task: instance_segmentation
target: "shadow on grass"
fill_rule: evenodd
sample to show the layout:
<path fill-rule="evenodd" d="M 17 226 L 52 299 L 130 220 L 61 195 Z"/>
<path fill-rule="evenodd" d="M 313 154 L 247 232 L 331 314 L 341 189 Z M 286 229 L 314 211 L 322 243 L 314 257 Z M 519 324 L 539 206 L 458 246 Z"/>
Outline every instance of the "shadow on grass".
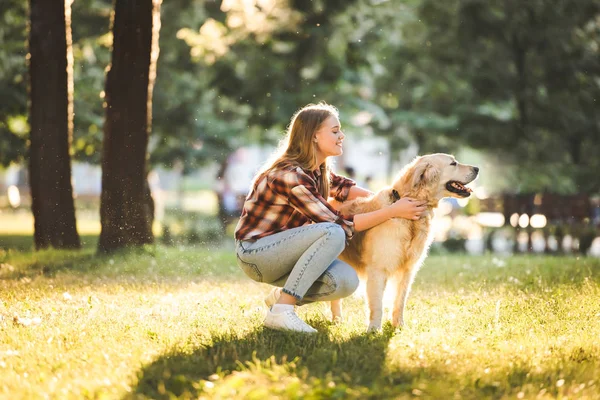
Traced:
<path fill-rule="evenodd" d="M 588 382 L 596 376 L 600 359 L 593 349 L 574 348 L 560 355 L 559 364 L 551 362 L 542 366 L 532 363 L 526 363 L 479 374 L 469 370 L 465 371 L 446 365 L 436 364 L 425 366 L 416 360 L 403 362 L 404 366 L 385 367 L 389 342 L 395 333 L 389 324 L 381 334 L 359 333 L 344 339 L 335 340 L 335 334 L 326 323 L 310 321 L 320 332 L 313 336 L 273 331 L 259 328 L 243 337 L 232 335 L 213 336 L 212 343 L 200 346 L 189 352 L 173 352 L 162 356 L 138 372 L 138 384 L 124 399 L 150 398 L 154 399 L 239 398 L 338 398 L 366 399 L 409 398 L 422 395 L 426 398 L 450 398 L 453 394 L 466 399 L 493 399 L 517 396 L 521 392 L 532 398 L 539 394 L 554 397 L 567 393 L 582 382 Z M 556 383 L 564 377 L 565 389 Z M 593 389 L 590 398 L 598 391 Z"/>
<path fill-rule="evenodd" d="M 19 280 L 25 278 L 33 278 L 38 276 L 53 277 L 57 272 L 65 270 L 78 271 L 87 271 L 98 263 L 92 263 L 93 259 L 98 259 L 95 255 L 98 237 L 97 235 L 80 235 L 82 248 L 78 250 L 66 250 L 46 249 L 35 252 L 33 239 L 32 235 L 0 235 L 0 280 Z"/>
<path fill-rule="evenodd" d="M 120 279 L 129 280 L 133 278 L 141 282 L 154 282 L 159 279 L 180 281 L 184 277 L 190 279 L 238 279 L 243 275 L 235 261 L 235 256 L 230 242 L 224 242 L 210 246 L 194 245 L 170 247 L 159 244 L 121 250 L 107 254 L 96 252 L 97 236 L 86 238 L 88 244 L 80 250 L 66 250 L 46 249 L 38 251 L 19 250 L 19 246 L 10 246 L 8 242 L 18 243 L 31 237 L 24 236 L 0 236 L 0 280 L 20 280 L 24 278 L 53 278 L 64 271 L 69 274 L 86 275 L 90 278 L 106 278 L 118 281 Z"/>
<path fill-rule="evenodd" d="M 32 252 L 35 250 L 34 246 L 33 235 L 0 235 L 0 250 L 7 251 Z M 82 249 L 94 249 L 97 247 L 98 235 L 80 235 L 80 238 Z"/>
<path fill-rule="evenodd" d="M 0 280 L 21 280 L 25 278 L 44 277 L 54 277 L 58 272 L 67 271 L 82 273 L 89 271 L 102 262 L 93 250 L 70 251 L 44 250 L 36 253 L 23 263 L 18 260 L 10 260 L 6 264 L 2 264 L 0 271 Z M 12 266 L 13 262 L 17 266 Z"/>
<path fill-rule="evenodd" d="M 110 254 L 100 254 L 96 251 L 98 235 L 81 235 L 82 248 L 77 250 L 63 250 L 50 248 L 37 251 L 34 250 L 32 237 L 25 235 L 0 235 L 0 280 L 21 280 L 25 278 L 48 277 L 55 277 L 57 273 L 65 271 L 84 274 L 95 271 L 104 266 L 113 258 L 118 257 L 125 259 L 133 254 L 147 252 L 143 249 L 123 251 Z"/>
<path fill-rule="evenodd" d="M 369 387 L 380 379 L 384 370 L 388 344 L 395 331 L 388 325 L 382 333 L 375 334 L 361 333 L 346 339 L 336 339 L 328 322 L 311 320 L 311 324 L 320 331 L 315 335 L 309 335 L 275 331 L 259 328 L 242 337 L 233 334 L 221 335 L 213 334 L 212 343 L 196 348 L 190 352 L 175 352 L 164 355 L 142 369 L 138 374 L 138 384 L 127 398 L 197 398 L 202 391 L 202 381 L 214 379 L 215 374 L 226 380 L 233 372 L 255 367 L 269 371 L 271 364 L 279 365 L 286 370 L 285 377 L 294 374 L 301 380 L 314 382 L 325 387 L 333 380 L 338 385 Z M 271 379 L 275 379 L 271 372 L 267 372 Z"/>

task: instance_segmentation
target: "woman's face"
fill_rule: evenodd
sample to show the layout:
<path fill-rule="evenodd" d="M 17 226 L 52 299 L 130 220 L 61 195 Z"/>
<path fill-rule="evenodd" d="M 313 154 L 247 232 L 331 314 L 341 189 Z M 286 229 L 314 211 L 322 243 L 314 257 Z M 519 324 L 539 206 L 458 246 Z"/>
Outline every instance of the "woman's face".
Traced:
<path fill-rule="evenodd" d="M 341 125 L 337 117 L 332 115 L 325 120 L 321 125 L 319 129 L 315 134 L 314 139 L 316 141 L 317 149 L 318 164 L 321 164 L 328 156 L 340 156 L 343 152 L 342 144 L 345 136 L 341 129 Z"/>

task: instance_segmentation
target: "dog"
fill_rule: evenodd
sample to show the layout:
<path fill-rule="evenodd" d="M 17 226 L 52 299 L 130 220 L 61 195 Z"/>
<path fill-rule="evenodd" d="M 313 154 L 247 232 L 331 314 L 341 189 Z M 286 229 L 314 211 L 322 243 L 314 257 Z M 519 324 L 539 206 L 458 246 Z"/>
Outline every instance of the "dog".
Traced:
<path fill-rule="evenodd" d="M 356 232 L 354 236 L 339 258 L 352 266 L 362 278 L 367 280 L 367 297 L 369 308 L 369 320 L 368 331 L 380 331 L 382 323 L 382 303 L 384 291 L 388 280 L 393 279 L 397 283 L 391 323 L 394 328 L 402 328 L 405 304 L 414 278 L 426 256 L 432 241 L 431 222 L 434 210 L 443 197 L 468 198 L 473 191 L 465 185 L 477 179 L 479 167 L 458 163 L 452 155 L 438 153 L 419 157 L 403 168 L 391 187 L 384 188 L 371 196 L 341 203 L 339 211 L 343 214 L 352 215 L 374 211 L 389 205 L 403 197 L 408 197 L 426 202 L 427 209 L 418 220 L 394 218 L 362 232 Z M 341 300 L 330 302 L 333 321 L 342 319 Z"/>

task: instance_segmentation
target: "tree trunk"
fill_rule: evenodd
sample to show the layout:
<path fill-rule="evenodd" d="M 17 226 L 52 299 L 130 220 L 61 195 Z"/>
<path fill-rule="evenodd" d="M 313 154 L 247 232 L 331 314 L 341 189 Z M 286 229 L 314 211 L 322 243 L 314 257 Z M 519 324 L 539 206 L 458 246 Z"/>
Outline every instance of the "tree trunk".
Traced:
<path fill-rule="evenodd" d="M 152 243 L 154 239 L 152 231 L 153 211 L 153 204 L 147 180 L 147 156 L 148 138 L 151 128 L 153 87 L 156 74 L 156 63 L 158 56 L 158 34 L 160 27 L 160 0 L 116 0 L 112 30 L 113 35 L 112 63 L 107 74 L 106 85 L 106 119 L 104 127 L 104 135 L 102 165 L 101 225 L 102 229 L 99 242 L 99 251 L 108 252 L 127 247 L 134 247 Z"/>
<path fill-rule="evenodd" d="M 36 249 L 46 248 L 51 246 L 57 248 L 80 248 L 80 240 L 77 232 L 71 176 L 71 168 L 69 151 L 73 127 L 73 91 L 71 33 L 70 18 L 71 14 L 70 3 L 63 0 L 30 0 L 29 68 L 30 74 L 30 123 L 31 127 L 29 157 L 29 173 L 34 221 L 34 240 Z"/>

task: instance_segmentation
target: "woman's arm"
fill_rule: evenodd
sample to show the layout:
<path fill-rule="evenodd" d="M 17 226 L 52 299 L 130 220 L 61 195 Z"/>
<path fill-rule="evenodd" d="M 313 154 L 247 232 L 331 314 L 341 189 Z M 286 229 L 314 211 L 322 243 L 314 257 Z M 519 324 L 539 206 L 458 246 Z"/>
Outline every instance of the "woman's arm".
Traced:
<path fill-rule="evenodd" d="M 353 200 L 360 197 L 368 197 L 373 195 L 374 193 L 366 189 L 356 186 L 352 186 L 349 191 L 348 197 L 347 197 L 346 201 Z"/>
<path fill-rule="evenodd" d="M 423 212 L 426 210 L 426 202 L 416 200 L 406 197 L 404 197 L 391 205 L 371 212 L 354 215 L 354 230 L 358 232 L 369 229 L 386 221 L 389 219 L 397 217 L 414 220 L 418 220 Z"/>
<path fill-rule="evenodd" d="M 374 193 L 366 189 L 357 186 L 353 186 L 349 189 L 348 196 L 346 201 L 350 201 L 360 197 L 368 197 L 373 195 Z M 343 203 L 333 198 L 329 198 L 328 203 L 337 210 L 339 210 Z"/>

